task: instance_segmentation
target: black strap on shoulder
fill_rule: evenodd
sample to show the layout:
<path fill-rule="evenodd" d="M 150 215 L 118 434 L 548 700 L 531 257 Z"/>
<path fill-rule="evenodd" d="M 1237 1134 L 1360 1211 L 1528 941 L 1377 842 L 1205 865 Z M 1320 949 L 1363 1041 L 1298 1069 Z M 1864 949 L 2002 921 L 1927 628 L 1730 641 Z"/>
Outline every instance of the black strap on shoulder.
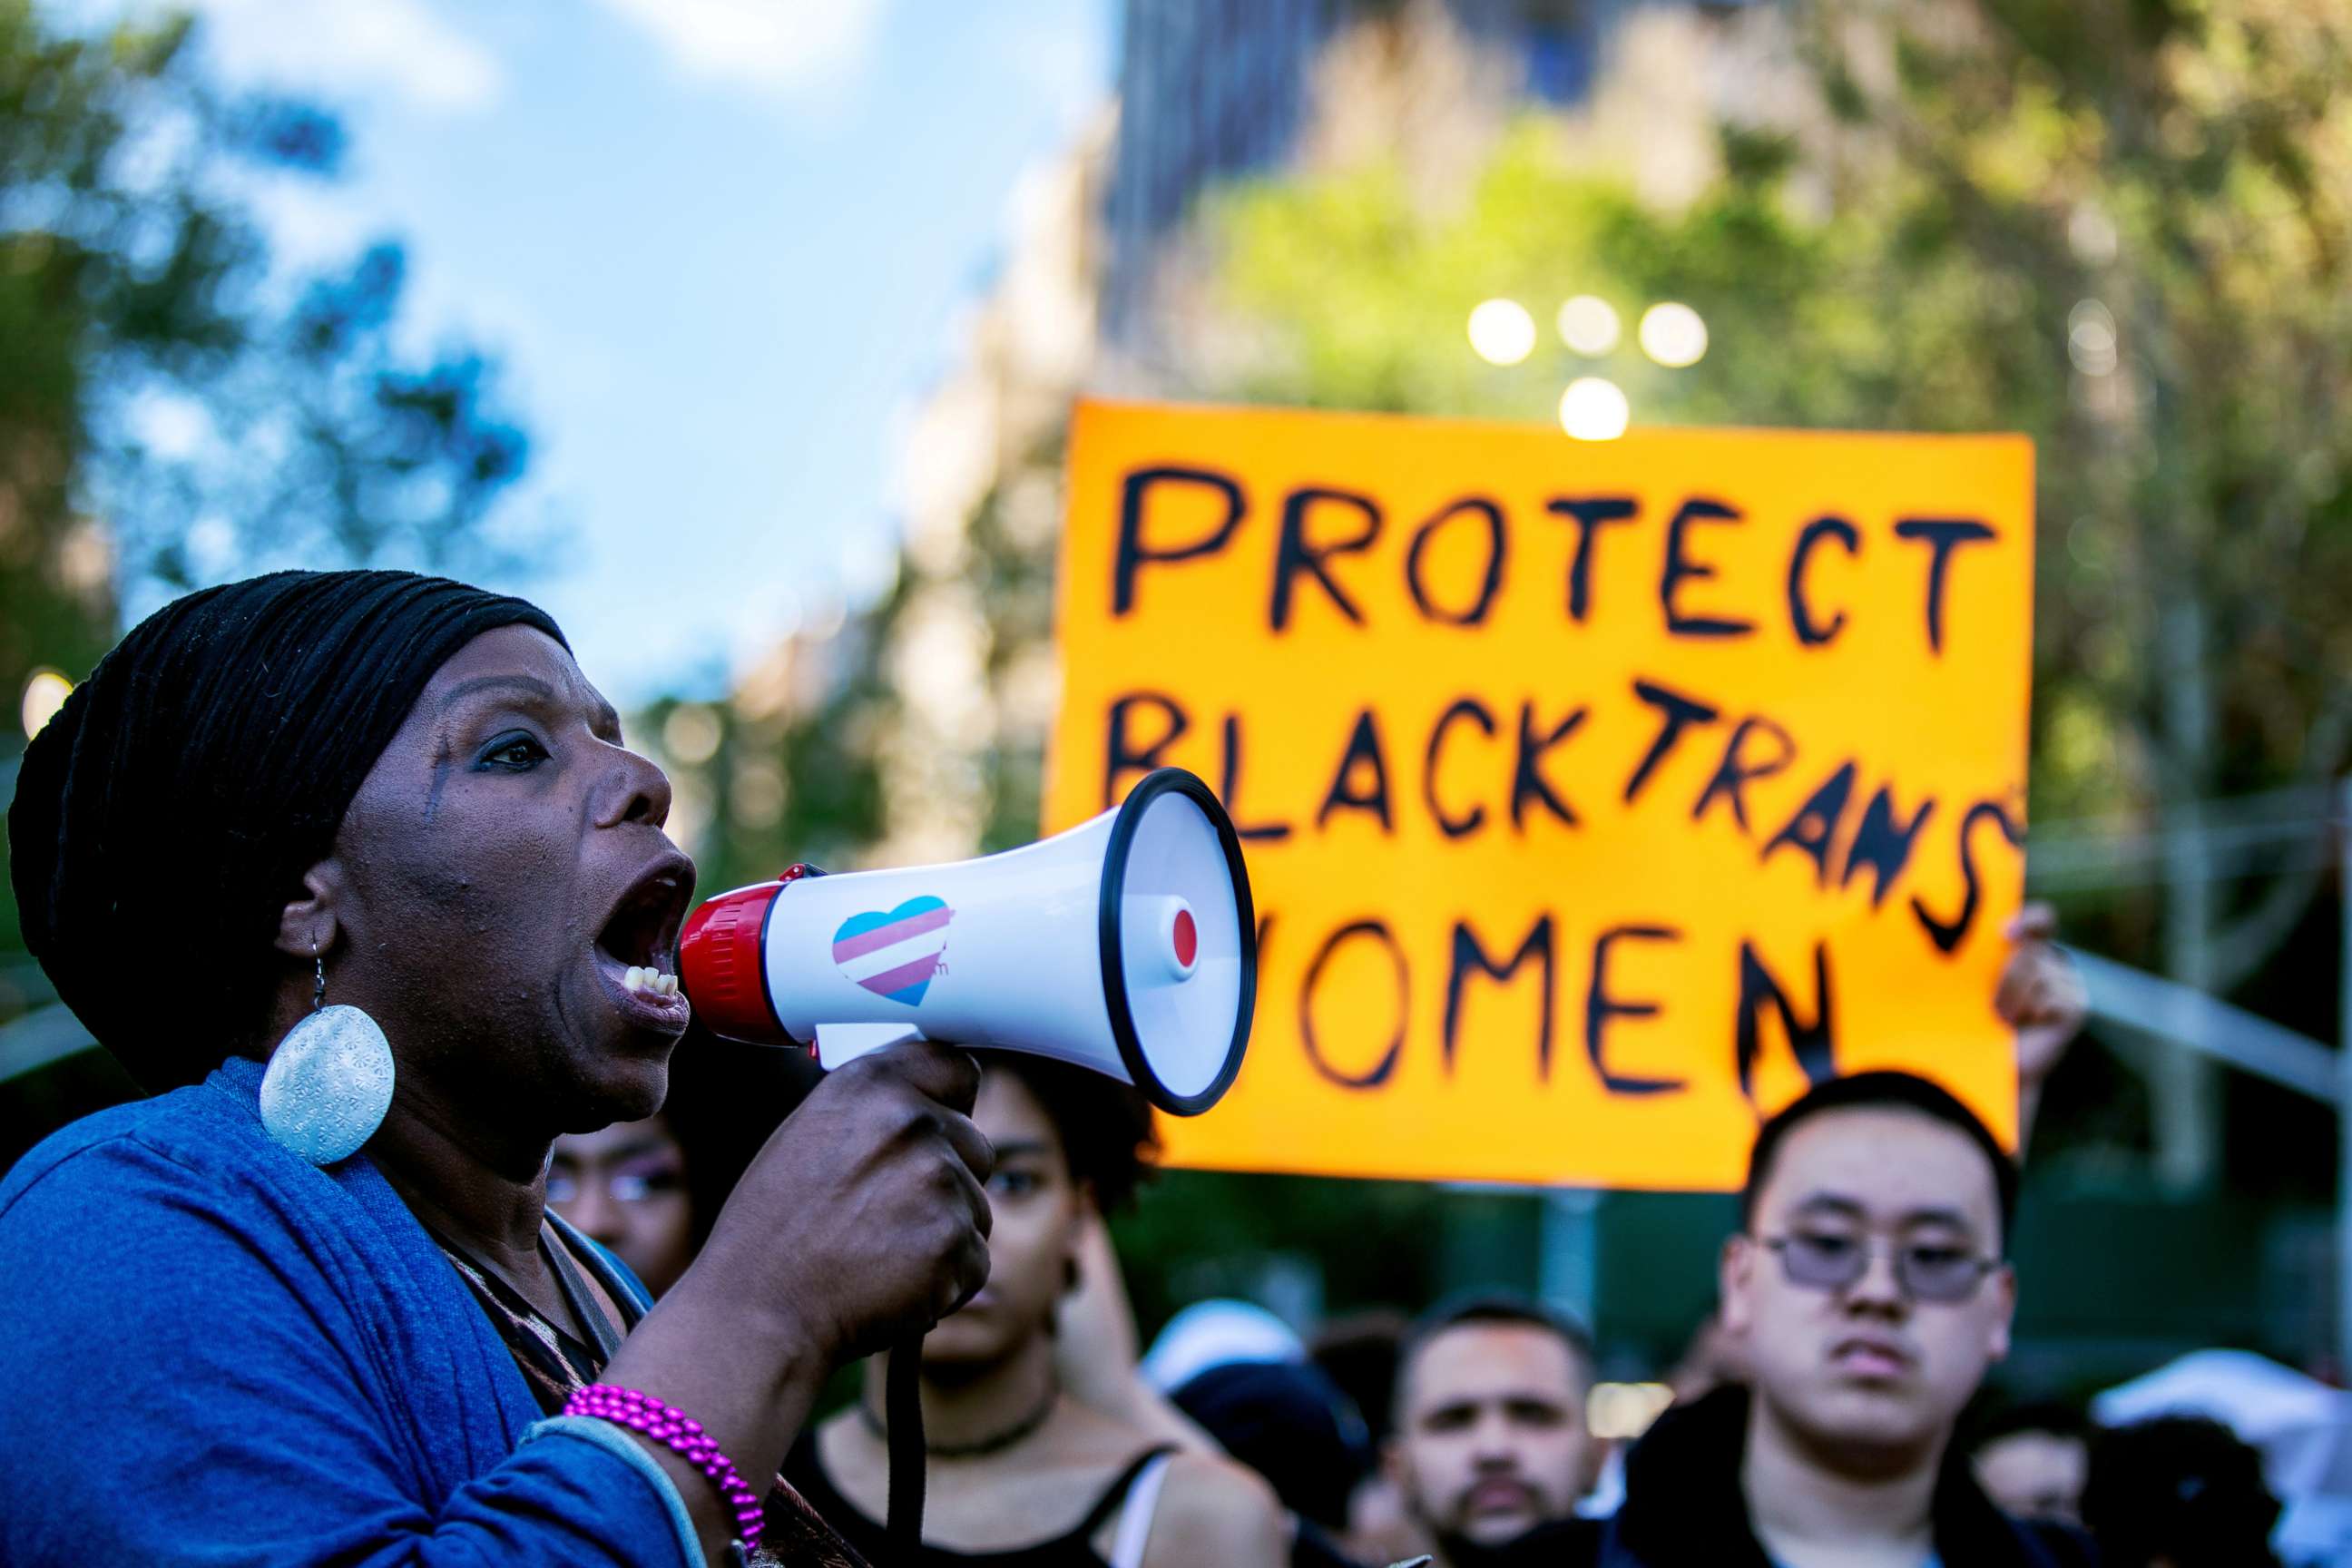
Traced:
<path fill-rule="evenodd" d="M 642 1284 L 602 1246 L 588 1237 L 551 1208 L 543 1212 L 544 1219 L 594 1282 L 603 1289 L 621 1312 L 623 1334 L 632 1331 L 650 1309 L 651 1296 Z"/>
<path fill-rule="evenodd" d="M 1124 1502 L 1128 1494 L 1147 1467 L 1160 1457 L 1175 1452 L 1175 1445 L 1166 1444 L 1150 1448 L 1138 1455 L 1110 1483 L 1081 1522 L 1070 1534 L 1075 1537 L 1089 1536 L 1109 1520 Z"/>
<path fill-rule="evenodd" d="M 560 1289 L 572 1314 L 593 1338 L 600 1365 L 609 1362 L 619 1347 L 621 1336 L 591 1293 L 572 1257 L 572 1248 L 551 1229 L 542 1232 L 542 1243 L 552 1268 Z"/>

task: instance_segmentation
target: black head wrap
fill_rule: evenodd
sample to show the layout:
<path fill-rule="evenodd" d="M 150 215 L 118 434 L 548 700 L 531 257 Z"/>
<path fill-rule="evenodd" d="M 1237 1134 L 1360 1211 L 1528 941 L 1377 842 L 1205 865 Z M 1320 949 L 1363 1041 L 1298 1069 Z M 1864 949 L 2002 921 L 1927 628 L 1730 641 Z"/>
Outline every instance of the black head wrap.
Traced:
<path fill-rule="evenodd" d="M 74 1014 L 143 1086 L 155 1092 L 197 1080 L 232 1052 L 258 1044 L 281 958 L 273 946 L 284 905 L 300 898 L 303 872 L 329 855 L 346 808 L 439 666 L 481 633 L 519 623 L 563 641 L 555 622 L 531 604 L 439 578 L 387 571 L 283 572 L 194 593 L 166 606 L 132 629 L 73 692 L 25 752 L 8 822 L 12 878 L 26 941 Z"/>

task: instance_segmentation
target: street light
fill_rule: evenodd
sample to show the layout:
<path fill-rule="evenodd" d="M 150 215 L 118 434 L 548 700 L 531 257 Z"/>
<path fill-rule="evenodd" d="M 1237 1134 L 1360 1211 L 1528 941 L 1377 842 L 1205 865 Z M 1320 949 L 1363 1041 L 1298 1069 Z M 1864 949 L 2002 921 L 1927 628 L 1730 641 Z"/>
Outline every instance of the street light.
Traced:
<path fill-rule="evenodd" d="M 73 688 L 73 683 L 59 671 L 45 668 L 35 670 L 26 682 L 23 692 L 20 711 L 22 726 L 28 739 L 38 734 L 62 706 Z"/>
<path fill-rule="evenodd" d="M 1474 351 L 1488 363 L 1501 366 L 1514 365 L 1525 360 L 1533 350 L 1538 336 L 1536 323 L 1528 310 L 1515 300 L 1499 298 L 1485 300 L 1473 310 L 1468 320 L 1468 335 Z"/>
<path fill-rule="evenodd" d="M 1601 441 L 1614 439 L 1625 433 L 1630 418 L 1630 407 L 1625 394 L 1613 383 L 1601 377 L 1584 377 L 1572 381 L 1564 391 L 1559 407 L 1559 423 L 1570 437 L 1581 440 Z"/>
<path fill-rule="evenodd" d="M 1595 358 L 1609 354 L 1618 344 L 1622 332 L 1620 319 L 1614 309 L 1604 300 L 1591 295 L 1578 295 L 1561 304 L 1556 319 L 1556 327 L 1565 345 L 1580 355 Z"/>
<path fill-rule="evenodd" d="M 1661 302 L 1645 311 L 1639 324 L 1638 336 L 1643 352 L 1658 363 L 1668 368 L 1684 368 L 1696 363 L 1707 350 L 1708 337 L 1706 325 L 1695 309 L 1678 302 Z"/>
<path fill-rule="evenodd" d="M 2116 320 L 2108 308 L 2096 299 L 2084 299 L 2074 306 L 2068 316 L 2068 353 L 2074 366 L 2087 375 L 2101 377 L 2114 374 L 2119 363 L 2119 342 Z"/>

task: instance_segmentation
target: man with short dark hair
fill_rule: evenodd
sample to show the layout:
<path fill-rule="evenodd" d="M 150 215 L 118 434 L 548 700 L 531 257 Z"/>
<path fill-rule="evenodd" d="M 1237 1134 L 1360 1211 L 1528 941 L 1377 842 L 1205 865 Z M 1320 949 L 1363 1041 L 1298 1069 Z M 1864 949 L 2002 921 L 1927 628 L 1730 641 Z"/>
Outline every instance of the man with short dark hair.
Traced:
<path fill-rule="evenodd" d="M 1740 1346 L 1750 1384 L 1727 1387 L 1663 1416 L 1628 1459 L 1625 1504 L 1613 1520 L 1539 1530 L 1510 1548 L 1502 1562 L 1582 1568 L 2068 1568 L 2089 1560 L 2078 1537 L 2060 1527 L 2021 1524 L 1998 1511 L 1950 1442 L 1956 1420 L 1991 1364 L 2008 1352 L 2016 1285 L 2004 1252 L 2017 1194 L 2017 1168 L 1980 1121 L 1946 1089 L 1906 1073 L 1867 1072 L 1819 1084 L 1762 1126 L 1754 1146 L 1738 1233 L 1726 1242 L 1719 1267 L 1724 1331 Z"/>
<path fill-rule="evenodd" d="M 2016 1285 L 2005 1255 L 2018 1194 L 2018 1168 L 1979 1117 L 1944 1089 L 1907 1073 L 1872 1071 L 1819 1083 L 1761 1126 L 1752 1146 L 1738 1231 L 1719 1256 L 1719 1351 L 1742 1379 L 1668 1410 L 1627 1458 L 1624 1502 L 1613 1519 L 1552 1524 L 1453 1568 L 2070 1568 L 2090 1561 L 2081 1535 L 2061 1525 L 2014 1522 L 1990 1500 L 1951 1438 L 1958 1417 L 1992 1363 L 2007 1354 Z M 2082 978 L 2053 943 L 2055 918 L 2046 906 L 2028 905 L 2007 927 L 2014 946 L 1993 1000 L 1993 1011 L 2016 1035 L 2021 1140 L 2047 1079 L 2086 1015 Z"/>
<path fill-rule="evenodd" d="M 1568 1518 L 1593 1479 L 1599 1450 L 1587 1427 L 1585 1409 L 1593 1371 L 1591 1342 L 1580 1327 L 1529 1300 L 1489 1295 L 1443 1307 L 1412 1328 L 1401 1346 L 1392 1410 L 1393 1430 L 1383 1450 L 1383 1464 L 1408 1516 L 1441 1564 L 1453 1568 L 1477 1550 L 1518 1538 L 1538 1526 Z"/>

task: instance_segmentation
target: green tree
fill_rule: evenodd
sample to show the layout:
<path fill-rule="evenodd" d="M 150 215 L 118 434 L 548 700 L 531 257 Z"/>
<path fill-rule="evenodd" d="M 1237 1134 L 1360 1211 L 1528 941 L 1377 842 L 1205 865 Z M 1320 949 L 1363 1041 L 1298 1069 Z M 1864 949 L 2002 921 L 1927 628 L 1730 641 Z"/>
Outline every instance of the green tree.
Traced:
<path fill-rule="evenodd" d="M 62 29 L 26 0 L 0 0 L 0 795 L 14 788 L 19 695 L 37 668 L 79 676 L 132 616 L 192 585 L 278 566 L 383 563 L 488 575 L 531 563 L 545 542 L 508 525 L 498 508 L 527 461 L 528 437 L 498 401 L 494 363 L 463 342 L 421 357 L 394 344 L 406 260 L 399 245 L 373 244 L 339 272 L 290 279 L 273 269 L 266 234 L 239 191 L 256 178 L 333 180 L 345 145 L 338 120 L 300 101 L 224 92 L 199 70 L 189 20 L 125 23 L 89 36 Z M 0 1026 L 48 995 L 37 968 L 23 953 L 13 899 L 0 892 Z M 20 1059 L 1 1034 L 0 1078 Z"/>
<path fill-rule="evenodd" d="M 1788 13 L 1804 87 L 1782 108 L 1792 132 L 1725 129 L 1718 174 L 1685 204 L 1661 208 L 1591 163 L 1558 121 L 1528 119 L 1502 139 L 1459 201 L 1431 202 L 1391 160 L 1241 186 L 1206 211 L 1207 307 L 1185 336 L 1222 351 L 1192 374 L 1210 393 L 1297 404 L 1546 417 L 1569 375 L 1610 374 L 1645 422 L 2024 431 L 2037 440 L 2040 529 L 2032 793 L 2037 817 L 2121 816 L 2177 828 L 2160 902 L 2116 897 L 2085 915 L 2115 946 L 2144 944 L 2174 976 L 2215 993 L 2244 986 L 2305 917 L 2324 867 L 2321 790 L 2352 753 L 2352 431 L 2340 414 L 2352 368 L 2352 13 L 2280 0 L 1813 2 Z M 1712 345 L 1696 367 L 1664 371 L 1624 344 L 1596 367 L 1555 345 L 1507 370 L 1481 363 L 1462 338 L 1470 306 L 1498 294 L 1549 307 L 1575 292 L 1608 298 L 1629 322 L 1646 302 L 1678 299 L 1701 311 Z M 2301 784 L 2311 790 L 2312 851 L 2274 875 L 2224 884 L 2200 833 L 2210 800 Z M 2155 1098 L 2168 1175 L 2193 1184 L 2210 1169 L 2210 1085 L 2179 1063 Z M 2325 995 L 2288 999 L 2294 1023 L 2328 1033 Z"/>

